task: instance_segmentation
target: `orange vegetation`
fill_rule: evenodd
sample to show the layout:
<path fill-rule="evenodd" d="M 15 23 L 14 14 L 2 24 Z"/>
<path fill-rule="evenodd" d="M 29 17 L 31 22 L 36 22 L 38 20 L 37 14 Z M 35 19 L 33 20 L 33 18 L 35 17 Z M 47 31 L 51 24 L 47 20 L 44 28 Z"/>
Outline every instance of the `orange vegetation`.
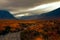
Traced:
<path fill-rule="evenodd" d="M 10 32 L 22 31 L 21 34 L 21 39 L 24 40 L 60 40 L 60 20 L 0 20 L 0 31 L 3 31 L 7 28 L 5 27 L 10 27 L 9 33 Z"/>

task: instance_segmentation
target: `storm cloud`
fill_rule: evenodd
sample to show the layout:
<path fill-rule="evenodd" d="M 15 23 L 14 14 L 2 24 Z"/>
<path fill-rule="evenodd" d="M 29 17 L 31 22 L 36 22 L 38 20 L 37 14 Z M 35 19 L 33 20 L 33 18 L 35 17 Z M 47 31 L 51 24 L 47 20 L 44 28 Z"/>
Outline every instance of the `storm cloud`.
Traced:
<path fill-rule="evenodd" d="M 32 8 L 39 5 L 42 5 L 54 2 L 56 2 L 60 1 L 60 0 L 0 0 L 0 10 L 7 10 L 13 13 L 12 14 L 14 14 L 15 13 L 16 14 L 15 12 L 21 11 L 19 12 L 20 14 L 22 10 L 24 13 L 25 11 L 26 10 Z"/>
<path fill-rule="evenodd" d="M 26 8 L 24 9 L 29 8 L 30 8 L 35 6 L 47 3 L 58 1 L 60 1 L 60 0 L 0 0 L 0 9 L 11 9 L 9 10 L 18 9 L 20 8 L 23 9 Z"/>

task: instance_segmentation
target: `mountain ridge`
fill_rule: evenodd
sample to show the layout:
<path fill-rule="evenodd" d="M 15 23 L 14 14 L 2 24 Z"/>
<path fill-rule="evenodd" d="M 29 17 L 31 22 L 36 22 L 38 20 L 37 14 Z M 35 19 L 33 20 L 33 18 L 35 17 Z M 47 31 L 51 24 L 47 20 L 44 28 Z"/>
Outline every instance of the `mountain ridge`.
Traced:
<path fill-rule="evenodd" d="M 57 9 L 47 13 L 45 13 L 38 15 L 28 16 L 24 16 L 18 19 L 26 20 L 33 19 L 47 19 L 45 20 L 51 19 L 55 19 L 60 18 L 60 8 Z"/>
<path fill-rule="evenodd" d="M 0 10 L 0 19 L 16 19 L 9 11 L 5 10 Z"/>

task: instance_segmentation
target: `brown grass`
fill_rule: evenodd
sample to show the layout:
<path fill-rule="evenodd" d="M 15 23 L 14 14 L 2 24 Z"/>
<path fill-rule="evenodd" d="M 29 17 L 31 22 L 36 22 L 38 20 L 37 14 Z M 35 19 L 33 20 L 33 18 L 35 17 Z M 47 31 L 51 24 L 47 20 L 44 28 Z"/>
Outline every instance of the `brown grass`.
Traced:
<path fill-rule="evenodd" d="M 5 27 L 10 27 L 10 28 L 9 32 L 13 32 L 22 31 L 21 34 L 21 40 L 60 40 L 60 20 L 0 20 L 0 31 L 3 31 L 7 28 Z"/>

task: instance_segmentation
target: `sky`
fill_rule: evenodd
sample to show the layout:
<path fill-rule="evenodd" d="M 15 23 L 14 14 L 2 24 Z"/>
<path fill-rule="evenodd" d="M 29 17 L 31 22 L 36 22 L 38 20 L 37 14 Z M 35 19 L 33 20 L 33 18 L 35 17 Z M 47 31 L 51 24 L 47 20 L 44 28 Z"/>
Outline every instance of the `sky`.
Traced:
<path fill-rule="evenodd" d="M 15 17 L 19 17 L 32 15 L 40 14 L 44 12 L 48 12 L 55 9 L 60 7 L 59 4 L 60 6 L 60 0 L 0 0 L 0 10 L 7 10 L 11 12 L 11 15 L 12 13 Z"/>

